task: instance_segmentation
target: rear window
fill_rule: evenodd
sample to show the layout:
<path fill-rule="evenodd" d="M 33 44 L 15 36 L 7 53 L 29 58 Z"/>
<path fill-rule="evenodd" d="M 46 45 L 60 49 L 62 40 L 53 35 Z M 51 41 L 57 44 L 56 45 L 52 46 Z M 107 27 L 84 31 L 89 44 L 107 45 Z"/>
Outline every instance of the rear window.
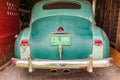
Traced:
<path fill-rule="evenodd" d="M 80 9 L 81 7 L 80 3 L 76 2 L 51 2 L 53 3 L 48 3 L 43 5 L 43 9 L 45 10 L 58 9 Z"/>

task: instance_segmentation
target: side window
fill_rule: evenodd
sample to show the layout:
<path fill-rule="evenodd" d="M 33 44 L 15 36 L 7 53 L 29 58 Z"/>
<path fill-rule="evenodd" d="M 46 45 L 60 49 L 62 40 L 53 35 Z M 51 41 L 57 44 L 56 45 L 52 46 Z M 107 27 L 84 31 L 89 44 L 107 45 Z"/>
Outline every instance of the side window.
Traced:
<path fill-rule="evenodd" d="M 45 10 L 58 9 L 80 9 L 81 7 L 80 3 L 74 2 L 55 2 L 51 3 L 48 3 L 43 5 L 43 9 Z"/>

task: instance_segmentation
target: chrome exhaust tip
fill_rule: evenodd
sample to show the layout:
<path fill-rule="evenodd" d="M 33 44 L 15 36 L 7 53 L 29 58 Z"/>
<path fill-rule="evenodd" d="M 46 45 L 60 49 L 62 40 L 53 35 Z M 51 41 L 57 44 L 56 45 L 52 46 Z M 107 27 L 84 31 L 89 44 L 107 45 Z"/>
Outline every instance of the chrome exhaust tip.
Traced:
<path fill-rule="evenodd" d="M 51 69 L 50 72 L 54 73 L 58 73 L 58 70 L 54 69 Z"/>
<path fill-rule="evenodd" d="M 68 74 L 70 73 L 70 70 L 69 69 L 65 69 L 64 68 L 63 73 Z"/>

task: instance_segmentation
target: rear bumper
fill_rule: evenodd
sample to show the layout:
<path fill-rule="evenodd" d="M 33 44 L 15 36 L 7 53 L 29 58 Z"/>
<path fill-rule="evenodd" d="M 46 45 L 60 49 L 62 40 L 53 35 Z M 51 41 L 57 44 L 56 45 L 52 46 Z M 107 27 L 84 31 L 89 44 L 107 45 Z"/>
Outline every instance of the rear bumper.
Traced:
<path fill-rule="evenodd" d="M 29 60 L 25 60 L 13 58 L 11 59 L 13 64 L 14 64 L 18 67 L 28 68 L 30 73 L 31 71 L 32 73 L 32 69 L 36 68 L 41 69 L 86 69 L 89 71 L 87 72 L 92 72 L 93 67 L 94 68 L 103 67 L 107 67 L 112 66 L 113 62 L 113 59 L 111 58 L 101 59 L 97 59 L 93 60 L 91 56 L 89 59 L 84 59 L 80 60 L 82 59 L 78 60 L 34 60 L 33 58 L 33 60 L 30 58 L 27 59 Z"/>

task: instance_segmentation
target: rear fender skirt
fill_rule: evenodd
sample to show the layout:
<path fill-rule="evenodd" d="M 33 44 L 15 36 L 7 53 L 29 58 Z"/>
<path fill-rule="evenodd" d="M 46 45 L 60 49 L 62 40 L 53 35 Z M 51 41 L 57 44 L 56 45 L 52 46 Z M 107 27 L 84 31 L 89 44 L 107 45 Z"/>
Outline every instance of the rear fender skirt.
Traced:
<path fill-rule="evenodd" d="M 100 28 L 92 26 L 94 27 L 92 27 L 93 39 L 93 43 L 92 54 L 94 59 L 102 59 L 103 57 L 103 45 L 97 46 L 98 45 L 94 45 L 95 40 L 101 40 L 103 43 L 103 39 L 102 34 Z"/>

